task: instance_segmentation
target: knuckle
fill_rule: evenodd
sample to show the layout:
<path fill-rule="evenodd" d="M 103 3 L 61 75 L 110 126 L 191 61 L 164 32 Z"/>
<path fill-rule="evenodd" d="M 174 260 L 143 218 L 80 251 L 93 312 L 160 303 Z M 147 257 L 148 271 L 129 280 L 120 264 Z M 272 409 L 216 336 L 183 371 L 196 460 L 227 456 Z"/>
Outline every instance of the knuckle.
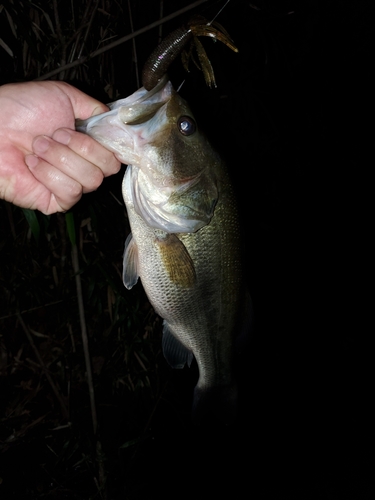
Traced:
<path fill-rule="evenodd" d="M 69 189 L 70 193 L 69 193 L 71 198 L 75 200 L 77 200 L 81 198 L 82 194 L 82 186 L 77 182 L 72 182 Z"/>
<path fill-rule="evenodd" d="M 97 171 L 93 176 L 92 180 L 89 181 L 95 189 L 103 182 L 103 176 L 113 175 L 119 172 L 121 168 L 121 164 L 112 152 L 107 149 L 101 144 L 91 137 L 81 133 L 79 133 L 79 142 L 77 145 L 77 153 L 84 158 L 97 167 Z"/>
<path fill-rule="evenodd" d="M 121 168 L 121 164 L 117 158 L 115 156 L 113 152 L 107 151 L 108 156 L 105 160 L 105 174 L 106 176 L 115 174 L 119 172 Z"/>
<path fill-rule="evenodd" d="M 59 162 L 58 163 L 62 166 L 66 166 L 70 164 L 70 162 L 69 157 L 65 154 L 60 154 L 59 159 L 58 157 Z"/>
<path fill-rule="evenodd" d="M 111 171 L 112 174 L 115 174 L 119 172 L 121 168 L 121 162 L 119 160 L 118 161 L 114 155 L 113 154 L 113 159 L 112 163 L 113 167 Z"/>
<path fill-rule="evenodd" d="M 95 171 L 95 173 L 92 180 L 94 188 L 96 189 L 102 184 L 104 176 L 102 171 L 98 168 L 96 168 Z"/>
<path fill-rule="evenodd" d="M 85 190 L 88 191 L 93 191 L 95 190 L 102 184 L 104 176 L 102 171 L 98 168 L 94 168 L 87 179 L 85 183 Z"/>
<path fill-rule="evenodd" d="M 91 156 L 93 154 L 95 143 L 93 139 L 86 135 L 82 134 L 80 134 L 80 140 L 79 151 L 81 155 L 82 156 L 86 158 Z"/>

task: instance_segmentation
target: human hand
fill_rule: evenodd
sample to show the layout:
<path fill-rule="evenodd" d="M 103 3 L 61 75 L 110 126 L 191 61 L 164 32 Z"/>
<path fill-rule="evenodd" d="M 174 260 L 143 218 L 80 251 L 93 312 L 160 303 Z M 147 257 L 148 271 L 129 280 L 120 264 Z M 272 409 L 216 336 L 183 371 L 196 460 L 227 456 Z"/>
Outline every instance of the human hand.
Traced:
<path fill-rule="evenodd" d="M 37 209 L 46 214 L 66 211 L 79 201 L 83 193 L 87 193 L 97 189 L 105 177 L 117 173 L 121 165 L 114 155 L 89 136 L 75 131 L 75 118 L 85 119 L 108 110 L 105 105 L 85 94 L 67 83 L 55 81 L 8 84 L 0 87 L 0 108 L 1 112 L 0 131 L 0 197 L 23 208 Z"/>

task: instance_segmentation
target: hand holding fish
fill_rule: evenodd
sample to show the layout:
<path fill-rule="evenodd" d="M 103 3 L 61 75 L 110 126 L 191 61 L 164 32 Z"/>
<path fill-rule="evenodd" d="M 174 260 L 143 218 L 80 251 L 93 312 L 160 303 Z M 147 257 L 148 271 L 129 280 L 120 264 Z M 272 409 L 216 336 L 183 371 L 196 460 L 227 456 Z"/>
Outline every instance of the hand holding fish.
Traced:
<path fill-rule="evenodd" d="M 117 173 L 120 168 L 120 163 L 115 156 L 92 138 L 75 131 L 75 119 L 79 117 L 83 119 L 105 112 L 108 108 L 103 104 L 66 83 L 49 81 L 8 84 L 0 87 L 0 106 L 1 112 L 0 135 L 0 198 L 4 199 L 24 208 L 37 209 L 46 214 L 66 211 L 79 201 L 83 193 L 94 191 L 99 187 L 105 177 Z"/>

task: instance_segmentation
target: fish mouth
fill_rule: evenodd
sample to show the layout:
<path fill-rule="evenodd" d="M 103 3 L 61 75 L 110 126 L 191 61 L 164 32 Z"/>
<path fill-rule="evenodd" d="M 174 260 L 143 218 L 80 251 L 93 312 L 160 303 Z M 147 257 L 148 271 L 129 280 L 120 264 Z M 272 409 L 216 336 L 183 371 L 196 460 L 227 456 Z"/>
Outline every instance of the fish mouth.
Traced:
<path fill-rule="evenodd" d="M 115 101 L 107 104 L 109 111 L 90 117 L 84 120 L 76 119 L 75 123 L 77 131 L 86 133 L 101 121 L 107 117 L 114 115 L 118 110 L 124 120 L 123 123 L 132 124 L 136 124 L 145 122 L 156 113 L 157 109 L 170 100 L 172 92 L 172 86 L 165 75 L 151 91 L 147 91 L 143 86 L 128 97 L 121 99 Z M 150 111 L 145 111 L 147 106 L 152 108 Z M 139 109 L 135 108 L 136 105 Z"/>
<path fill-rule="evenodd" d="M 142 87 L 131 95 L 127 97 L 108 104 L 110 110 L 104 113 L 90 117 L 84 120 L 77 119 L 75 125 L 77 131 L 88 134 L 95 139 L 105 147 L 115 153 L 116 157 L 124 164 L 130 164 L 139 163 L 140 156 L 135 147 L 135 143 L 140 132 L 137 125 L 141 125 L 154 117 L 158 110 L 170 100 L 174 91 L 172 85 L 168 80 L 167 76 L 164 76 L 152 91 L 148 91 Z"/>
<path fill-rule="evenodd" d="M 146 122 L 154 116 L 160 107 L 167 103 L 171 98 L 173 90 L 172 84 L 168 80 L 166 74 L 152 90 L 148 91 L 142 87 L 132 95 L 124 99 L 108 104 L 108 106 L 111 110 L 116 109 L 122 122 L 127 125 L 137 125 Z"/>

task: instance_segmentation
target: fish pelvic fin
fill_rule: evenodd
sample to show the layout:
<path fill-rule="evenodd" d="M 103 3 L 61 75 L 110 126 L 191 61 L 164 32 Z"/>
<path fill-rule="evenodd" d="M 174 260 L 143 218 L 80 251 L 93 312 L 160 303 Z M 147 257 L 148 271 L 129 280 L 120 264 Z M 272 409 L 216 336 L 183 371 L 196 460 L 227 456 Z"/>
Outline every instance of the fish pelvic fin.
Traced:
<path fill-rule="evenodd" d="M 137 283 L 139 275 L 138 272 L 138 249 L 136 243 L 132 237 L 132 233 L 130 233 L 127 238 L 125 244 L 124 256 L 123 261 L 123 281 L 126 288 L 130 289 Z"/>
<path fill-rule="evenodd" d="M 161 238 L 157 237 L 156 241 L 160 251 L 160 253 L 163 263 L 171 281 L 185 288 L 189 288 L 193 286 L 196 280 L 196 274 L 194 264 L 185 246 L 175 234 L 163 233 L 166 235 Z"/>
<path fill-rule="evenodd" d="M 187 363 L 190 368 L 191 363 L 193 359 L 193 353 L 182 344 L 174 335 L 168 323 L 164 320 L 163 324 L 163 328 L 162 347 L 164 356 L 167 361 L 172 368 L 178 369 L 182 369 Z"/>
<path fill-rule="evenodd" d="M 232 384 L 223 386 L 205 387 L 195 386 L 194 393 L 192 411 L 192 420 L 193 424 L 198 425 L 211 424 L 213 416 L 218 422 L 224 425 L 230 425 L 234 424 L 237 418 L 238 410 L 238 406 L 237 402 L 238 396 L 238 391 L 236 383 L 233 382 Z"/>

